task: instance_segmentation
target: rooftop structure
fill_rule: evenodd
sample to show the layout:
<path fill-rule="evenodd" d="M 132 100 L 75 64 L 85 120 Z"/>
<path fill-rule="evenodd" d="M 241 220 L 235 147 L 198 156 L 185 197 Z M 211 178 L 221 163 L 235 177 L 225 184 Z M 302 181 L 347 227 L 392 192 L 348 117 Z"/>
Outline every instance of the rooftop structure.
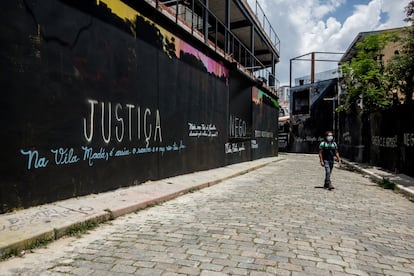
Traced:
<path fill-rule="evenodd" d="M 293 67 L 293 61 L 309 62 L 310 68 L 310 75 L 297 78 L 295 78 L 295 84 L 300 86 L 306 84 L 312 84 L 316 82 L 334 78 L 338 78 L 340 73 L 337 69 L 337 64 L 339 60 L 339 55 L 341 56 L 344 54 L 341 52 L 312 52 L 290 59 L 290 87 L 292 87 Z M 316 62 L 321 63 L 335 63 L 335 68 L 330 70 L 326 70 L 323 72 L 316 73 Z"/>
<path fill-rule="evenodd" d="M 276 91 L 279 83 L 275 75 L 275 65 L 279 62 L 280 54 L 280 40 L 263 11 L 257 0 L 253 11 L 246 0 L 144 0 L 146 1 L 196 38 L 204 43 L 211 49 L 229 61 L 240 70 L 254 78 L 261 80 L 263 84 Z"/>
<path fill-rule="evenodd" d="M 397 28 L 382 30 L 375 31 L 361 32 L 357 35 L 348 48 L 340 60 L 341 64 L 343 62 L 351 61 L 353 57 L 355 57 L 358 51 L 356 45 L 357 47 L 357 43 L 362 42 L 368 35 L 377 34 L 390 33 L 395 32 L 399 33 L 403 31 L 405 28 L 403 27 L 399 27 L 401 28 Z M 393 48 L 395 43 L 391 43 L 394 45 L 389 44 L 387 47 L 388 49 Z"/>
<path fill-rule="evenodd" d="M 317 82 L 332 79 L 337 78 L 341 78 L 342 76 L 341 71 L 338 69 L 331 69 L 321 72 L 315 73 L 314 78 L 314 82 Z M 311 83 L 311 75 L 306 75 L 308 76 L 304 76 L 296 78 L 295 79 L 295 86 L 297 86 Z"/>

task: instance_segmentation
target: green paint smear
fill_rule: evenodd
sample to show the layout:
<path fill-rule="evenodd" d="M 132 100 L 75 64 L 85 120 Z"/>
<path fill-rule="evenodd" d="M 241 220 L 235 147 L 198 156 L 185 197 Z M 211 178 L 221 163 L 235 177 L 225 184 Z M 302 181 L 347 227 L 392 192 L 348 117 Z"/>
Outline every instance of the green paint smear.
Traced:
<path fill-rule="evenodd" d="M 263 98 L 263 96 L 264 96 L 269 99 L 270 99 L 270 100 L 273 104 L 275 107 L 279 109 L 280 108 L 280 104 L 279 104 L 278 100 L 275 99 L 269 96 L 264 92 L 260 90 L 259 90 L 258 94 L 258 98 L 259 100 Z"/>

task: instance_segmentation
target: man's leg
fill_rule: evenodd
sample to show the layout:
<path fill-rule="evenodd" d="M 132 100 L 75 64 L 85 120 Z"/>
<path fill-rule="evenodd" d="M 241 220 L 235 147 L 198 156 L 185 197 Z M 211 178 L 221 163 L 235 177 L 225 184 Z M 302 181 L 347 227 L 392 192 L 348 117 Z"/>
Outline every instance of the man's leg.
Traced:
<path fill-rule="evenodd" d="M 325 175 L 324 188 L 329 188 L 329 187 L 331 184 L 330 178 L 331 172 L 331 166 L 329 161 L 328 160 L 324 160 Z"/>
<path fill-rule="evenodd" d="M 329 162 L 330 172 L 329 179 L 329 183 L 328 188 L 331 189 L 329 190 L 334 189 L 334 187 L 331 183 L 330 176 L 331 176 L 334 165 L 334 164 L 333 160 L 332 162 Z"/>

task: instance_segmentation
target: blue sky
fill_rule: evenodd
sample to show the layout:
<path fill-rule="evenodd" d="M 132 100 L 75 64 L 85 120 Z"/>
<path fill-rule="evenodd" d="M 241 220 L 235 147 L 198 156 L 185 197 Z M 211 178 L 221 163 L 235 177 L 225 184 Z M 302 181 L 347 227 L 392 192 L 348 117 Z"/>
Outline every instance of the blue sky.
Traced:
<path fill-rule="evenodd" d="M 347 18 L 353 14 L 354 10 L 354 6 L 359 5 L 366 5 L 371 1 L 367 0 L 347 0 L 335 10 L 334 11 L 329 13 L 324 17 L 323 16 L 323 20 L 327 20 L 330 17 L 336 18 L 339 22 L 343 24 Z"/>
<path fill-rule="evenodd" d="M 281 41 L 280 61 L 276 66 L 277 77 L 283 85 L 289 85 L 289 59 L 314 51 L 344 52 L 355 38 L 359 32 L 393 28 L 405 26 L 407 24 L 403 21 L 405 17 L 404 8 L 411 0 L 257 0 L 262 7 Z M 305 64 L 294 64 L 293 77 L 298 77 L 309 75 L 310 67 Z M 316 71 L 322 71 L 334 68 L 335 63 L 316 63 Z M 247 0 L 253 7 L 256 0 Z"/>

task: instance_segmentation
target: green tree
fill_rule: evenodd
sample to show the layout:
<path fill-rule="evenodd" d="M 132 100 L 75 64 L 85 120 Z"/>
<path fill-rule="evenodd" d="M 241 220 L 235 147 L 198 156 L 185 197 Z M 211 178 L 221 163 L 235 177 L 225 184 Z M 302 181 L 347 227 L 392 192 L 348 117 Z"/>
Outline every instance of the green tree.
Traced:
<path fill-rule="evenodd" d="M 363 111 L 367 113 L 383 109 L 391 104 L 391 98 L 386 87 L 387 79 L 384 74 L 384 66 L 382 60 L 382 51 L 387 43 L 395 37 L 389 34 L 373 34 L 365 37 L 364 40 L 356 44 L 357 52 L 356 56 L 349 62 L 341 64 L 344 77 L 347 87 L 346 102 L 340 108 L 340 110 L 350 110 L 357 106 L 363 107 Z"/>
<path fill-rule="evenodd" d="M 393 57 L 387 66 L 386 74 L 388 78 L 389 90 L 399 91 L 405 95 L 405 103 L 413 102 L 412 101 L 414 86 L 414 24 L 414 1 L 411 1 L 405 9 L 406 17 L 405 21 L 411 23 L 411 26 L 407 27 L 405 33 L 400 40 L 402 43 L 401 52 L 393 56 Z"/>

